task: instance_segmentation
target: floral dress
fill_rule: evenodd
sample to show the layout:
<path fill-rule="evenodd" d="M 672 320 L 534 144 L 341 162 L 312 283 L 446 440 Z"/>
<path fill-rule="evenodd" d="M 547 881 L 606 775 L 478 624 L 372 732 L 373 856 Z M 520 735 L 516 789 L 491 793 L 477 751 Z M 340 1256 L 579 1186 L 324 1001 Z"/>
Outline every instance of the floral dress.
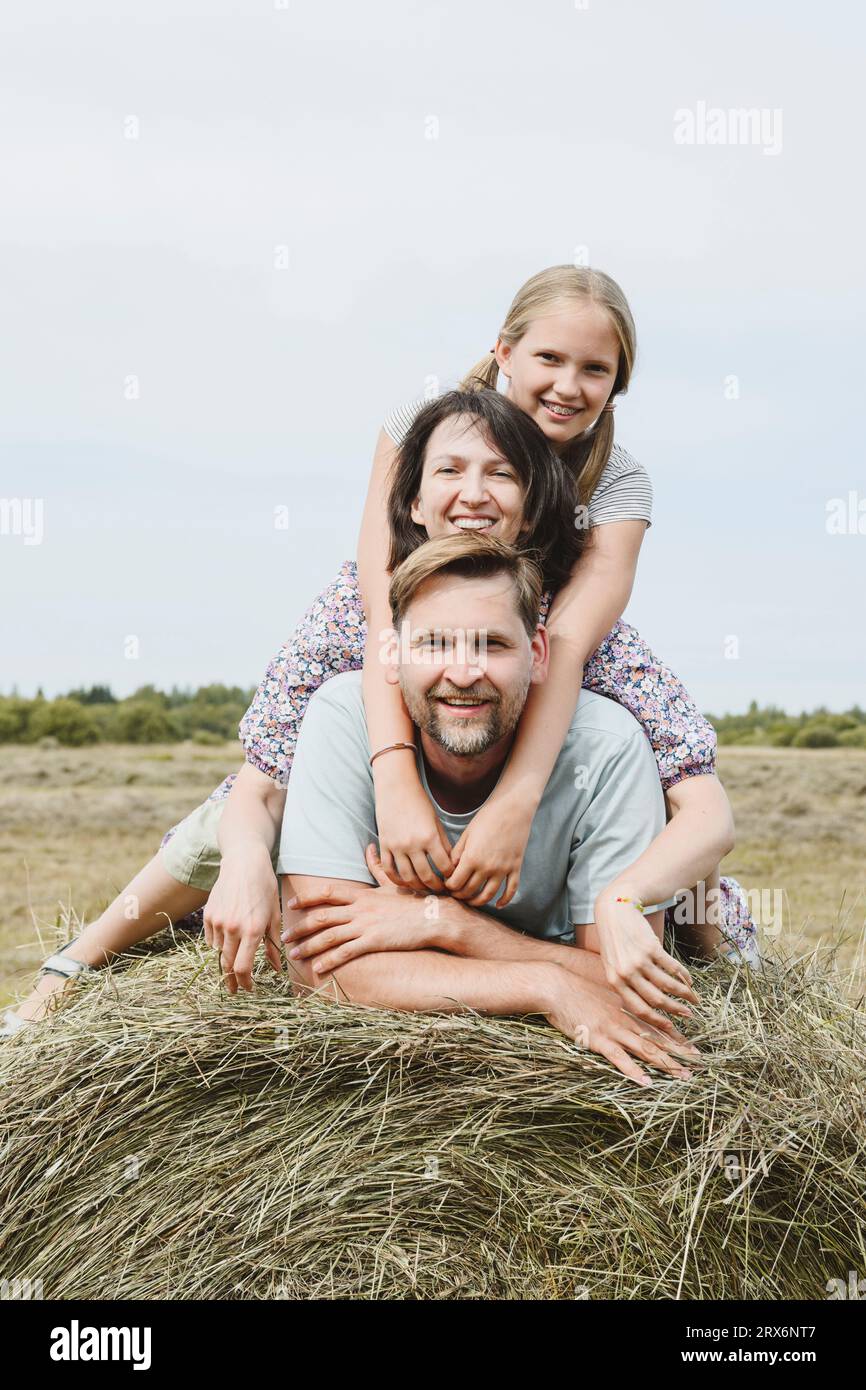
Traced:
<path fill-rule="evenodd" d="M 355 561 L 346 560 L 335 578 L 313 603 L 295 631 L 272 660 L 238 729 L 247 761 L 284 787 L 288 783 L 299 730 L 307 704 L 316 689 L 334 675 L 363 668 L 367 632 Z M 583 687 L 623 705 L 642 725 L 655 753 L 662 787 L 667 790 L 686 777 L 715 773 L 716 733 L 699 712 L 680 681 L 653 653 L 634 628 L 619 620 L 585 664 Z M 755 928 L 744 891 L 734 878 L 722 877 L 720 927 L 732 945 L 742 952 L 754 946 Z M 227 798 L 237 774 L 232 773 L 207 798 L 217 802 Z M 538 620 L 545 624 L 554 595 L 548 590 L 543 597 Z M 194 913 L 182 924 L 191 927 L 201 920 L 201 913 Z M 666 920 L 673 930 L 675 909 L 670 908 Z M 161 842 L 166 845 L 177 827 L 171 828 Z"/>

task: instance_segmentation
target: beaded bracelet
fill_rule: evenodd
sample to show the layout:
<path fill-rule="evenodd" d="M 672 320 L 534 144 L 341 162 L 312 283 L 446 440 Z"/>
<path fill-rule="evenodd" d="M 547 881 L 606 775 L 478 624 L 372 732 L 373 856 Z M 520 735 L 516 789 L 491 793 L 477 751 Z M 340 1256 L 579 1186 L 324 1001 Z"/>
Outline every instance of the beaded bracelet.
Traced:
<path fill-rule="evenodd" d="M 614 900 L 618 903 L 625 903 L 633 906 L 642 913 L 646 912 L 643 904 L 637 900 L 635 900 L 625 897 L 618 897 Z"/>

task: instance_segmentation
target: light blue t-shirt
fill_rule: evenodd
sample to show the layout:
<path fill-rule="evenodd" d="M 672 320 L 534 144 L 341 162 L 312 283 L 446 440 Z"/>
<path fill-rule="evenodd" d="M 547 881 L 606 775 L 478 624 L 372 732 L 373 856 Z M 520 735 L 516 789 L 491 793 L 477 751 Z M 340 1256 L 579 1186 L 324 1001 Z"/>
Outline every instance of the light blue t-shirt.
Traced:
<path fill-rule="evenodd" d="M 532 822 L 517 893 L 505 909 L 485 908 L 495 919 L 537 937 L 573 943 L 573 925 L 593 922 L 597 894 L 642 854 L 665 824 L 665 807 L 655 759 L 643 729 L 628 711 L 609 699 L 582 689 L 572 722 Z M 288 785 L 276 872 L 374 883 L 364 860 L 367 843 L 378 841 L 373 778 L 362 691 L 362 672 L 352 671 L 331 678 L 312 695 L 302 723 Z M 478 810 L 458 814 L 444 810 L 430 797 L 451 844 L 455 843 Z M 422 784 L 430 795 L 419 736 L 417 762 Z M 646 908 L 671 906 L 676 899 Z"/>

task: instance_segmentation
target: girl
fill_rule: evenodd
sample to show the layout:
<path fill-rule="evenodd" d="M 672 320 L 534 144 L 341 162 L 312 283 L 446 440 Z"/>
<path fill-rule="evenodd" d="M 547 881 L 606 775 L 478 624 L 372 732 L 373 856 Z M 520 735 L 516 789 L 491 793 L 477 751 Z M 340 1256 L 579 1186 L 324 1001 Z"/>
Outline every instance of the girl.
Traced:
<path fill-rule="evenodd" d="M 721 937 L 747 956 L 754 952 L 754 931 L 737 884 L 717 877 L 718 860 L 731 848 L 732 824 L 726 797 L 713 774 L 715 737 L 676 680 L 618 617 L 630 595 L 640 543 L 650 520 L 651 489 L 644 469 L 613 443 L 613 398 L 627 388 L 635 351 L 633 320 L 621 291 L 606 275 L 565 265 L 535 275 L 516 296 L 492 352 L 465 378 L 463 389 L 494 384 L 500 370 L 508 381 L 507 396 L 540 428 L 579 494 L 572 523 L 559 534 L 560 555 L 571 553 L 565 539 L 582 538 L 550 607 L 551 672 L 545 685 L 533 687 L 509 764 L 494 794 L 452 851 L 409 761 L 398 748 L 373 763 L 382 864 L 395 883 L 424 892 L 442 889 L 427 856 L 444 878 L 446 890 L 478 907 L 491 901 L 504 883 L 497 907 L 514 897 L 531 818 L 571 719 L 581 684 L 617 699 L 641 720 L 654 747 L 671 814 L 670 823 L 631 871 L 637 890 L 601 896 L 596 920 L 607 974 L 629 1006 L 658 997 L 659 971 L 681 980 L 681 967 L 665 956 L 636 904 L 640 896 L 658 902 L 684 883 L 706 879 L 718 895 L 718 923 L 697 919 L 695 940 L 707 954 Z M 385 681 L 376 643 L 391 624 L 385 594 L 398 547 L 386 513 L 387 484 L 402 440 L 418 454 L 413 421 L 421 403 L 389 416 L 379 439 L 362 526 L 358 567 L 348 561 L 272 663 L 240 728 L 247 763 L 163 842 L 163 849 L 98 919 L 47 964 L 35 992 L 7 1019 L 10 1030 L 42 1015 L 49 995 L 78 970 L 101 964 L 118 951 L 206 904 L 205 934 L 219 948 L 228 988 L 250 987 L 254 951 L 263 937 L 270 963 L 279 970 L 279 899 L 271 860 L 298 727 L 311 692 L 331 674 L 362 665 L 372 748 L 411 740 L 411 725 L 397 689 Z M 484 528 L 484 487 L 462 499 L 467 515 L 456 523 Z M 423 537 L 423 497 L 412 516 L 415 544 Z M 409 474 L 404 456 L 391 498 Z M 473 396 L 464 397 L 464 411 L 473 414 Z"/>

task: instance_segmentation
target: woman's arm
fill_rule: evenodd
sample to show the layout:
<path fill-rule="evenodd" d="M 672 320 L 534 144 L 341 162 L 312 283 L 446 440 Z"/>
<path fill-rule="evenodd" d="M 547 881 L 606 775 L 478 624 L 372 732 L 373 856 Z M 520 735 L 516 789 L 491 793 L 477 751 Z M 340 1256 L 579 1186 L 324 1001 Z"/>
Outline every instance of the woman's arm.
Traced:
<path fill-rule="evenodd" d="M 280 828 L 287 789 L 247 762 L 237 775 L 222 812 L 216 837 L 221 855 L 220 871 L 204 910 L 204 927 L 206 942 L 220 951 L 220 963 L 229 993 L 236 993 L 238 986 L 252 992 L 252 970 L 259 944 L 264 940 L 266 954 L 273 968 L 280 971 L 279 934 L 280 912 L 277 884 L 271 853 Z"/>
<path fill-rule="evenodd" d="M 665 986 L 659 976 L 657 942 L 643 914 L 634 904 L 663 901 L 709 877 L 734 844 L 733 815 L 725 792 L 715 775 L 685 777 L 668 791 L 667 796 L 673 812 L 671 819 L 642 855 L 599 894 L 595 904 L 595 928 L 608 983 L 619 992 L 627 1008 L 632 1006 L 635 996 L 651 1003 L 656 989 Z"/>
<path fill-rule="evenodd" d="M 520 864 L 531 822 L 568 731 L 579 698 L 585 661 L 620 617 L 631 595 L 639 550 L 647 525 L 642 519 L 603 524 L 593 529 L 591 542 L 569 580 L 553 601 L 547 624 L 550 642 L 550 661 L 547 681 L 531 686 L 509 762 L 490 800 L 496 804 L 491 817 L 490 833 L 500 845 L 520 840 L 520 826 L 526 826 L 520 855 L 495 879 L 482 877 L 485 852 L 477 816 L 454 849 L 462 855 L 460 865 L 447 884 L 449 892 L 480 907 L 496 896 L 502 878 L 508 878 L 498 908 L 510 902 L 518 885 Z"/>
<path fill-rule="evenodd" d="M 690 776 L 669 789 L 667 797 L 672 812 L 671 819 L 637 860 L 620 874 L 616 880 L 605 888 L 599 897 L 608 903 L 619 896 L 634 898 L 641 902 L 659 903 L 711 876 L 721 861 L 734 848 L 735 839 L 733 815 L 727 795 L 716 775 Z"/>
<path fill-rule="evenodd" d="M 386 642 L 393 629 L 388 596 L 391 577 L 385 565 L 390 549 L 387 502 L 391 468 L 398 446 L 383 429 L 378 438 L 358 544 L 358 585 L 368 625 L 363 667 L 362 686 L 369 741 L 373 753 L 395 743 L 412 743 L 415 739 L 415 728 L 405 706 L 399 687 L 386 681 Z M 392 882 L 422 892 L 440 892 L 443 884 L 428 864 L 428 854 L 444 879 L 452 871 L 451 846 L 419 779 L 414 752 L 398 748 L 375 760 L 372 766 L 382 865 Z"/>
<path fill-rule="evenodd" d="M 259 858 L 266 854 L 270 868 L 270 854 L 280 829 L 287 789 L 250 764 L 245 762 L 236 778 L 220 818 L 217 837 L 223 863 L 229 860 L 255 855 Z"/>

